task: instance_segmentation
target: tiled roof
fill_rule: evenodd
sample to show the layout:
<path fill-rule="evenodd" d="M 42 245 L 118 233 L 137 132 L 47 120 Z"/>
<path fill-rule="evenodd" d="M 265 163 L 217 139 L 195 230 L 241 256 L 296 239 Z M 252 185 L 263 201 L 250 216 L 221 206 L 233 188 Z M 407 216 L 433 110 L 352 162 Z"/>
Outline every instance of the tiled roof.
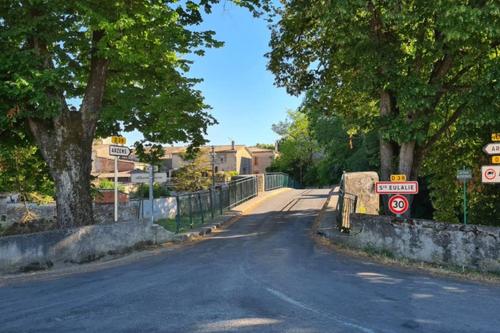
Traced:
<path fill-rule="evenodd" d="M 243 145 L 236 145 L 234 146 L 234 150 L 232 149 L 232 145 L 215 145 L 214 147 L 214 151 L 217 152 L 229 152 L 234 151 L 239 149 L 243 149 L 246 147 Z M 183 146 L 184 147 L 176 147 L 166 146 L 168 147 L 164 147 L 165 154 L 176 154 L 183 153 L 186 151 L 187 147 Z M 212 146 L 203 146 L 199 149 L 204 152 L 209 151 L 211 151 Z"/>
<path fill-rule="evenodd" d="M 271 149 L 262 148 L 258 147 L 247 147 L 250 153 L 254 153 L 267 152 L 271 153 L 275 151 Z"/>

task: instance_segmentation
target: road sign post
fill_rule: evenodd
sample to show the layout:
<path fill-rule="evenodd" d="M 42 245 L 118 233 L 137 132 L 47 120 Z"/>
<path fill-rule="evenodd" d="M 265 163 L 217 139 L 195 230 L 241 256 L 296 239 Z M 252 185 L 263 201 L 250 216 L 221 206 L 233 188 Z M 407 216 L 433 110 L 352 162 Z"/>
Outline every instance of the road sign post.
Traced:
<path fill-rule="evenodd" d="M 114 222 L 117 222 L 118 220 L 118 156 L 115 156 L 114 159 Z"/>
<path fill-rule="evenodd" d="M 154 224 L 154 204 L 153 193 L 154 173 L 154 167 L 151 163 L 149 170 L 149 198 L 151 202 L 151 224 Z"/>
<path fill-rule="evenodd" d="M 463 182 L 463 212 L 464 224 L 467 224 L 467 183 L 471 178 L 472 180 L 472 174 L 470 169 L 463 168 L 462 170 L 458 170 L 457 174 L 457 178 L 458 180 Z"/>
<path fill-rule="evenodd" d="M 128 147 L 115 145 L 109 145 L 109 155 L 114 157 L 114 222 L 118 222 L 118 164 L 118 157 L 120 156 L 127 157 L 131 152 Z M 116 137 L 112 137 L 112 142 L 114 143 L 125 144 L 126 140 L 124 137 L 118 137 L 114 136 Z"/>

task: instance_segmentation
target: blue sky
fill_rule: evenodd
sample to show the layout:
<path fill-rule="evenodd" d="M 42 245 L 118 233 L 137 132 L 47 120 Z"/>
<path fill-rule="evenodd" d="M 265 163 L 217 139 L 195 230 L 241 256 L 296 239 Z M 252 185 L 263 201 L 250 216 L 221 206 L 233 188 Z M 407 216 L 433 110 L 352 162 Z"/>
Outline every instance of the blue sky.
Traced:
<path fill-rule="evenodd" d="M 217 49 L 208 49 L 204 57 L 197 57 L 188 76 L 201 78 L 205 81 L 198 86 L 205 98 L 207 104 L 213 106 L 212 115 L 218 120 L 219 124 L 209 128 L 207 137 L 211 144 L 229 144 L 232 138 L 237 144 L 253 145 L 257 143 L 274 143 L 278 136 L 270 129 L 272 124 L 285 119 L 287 110 L 296 108 L 300 103 L 300 98 L 287 95 L 283 88 L 278 88 L 273 85 L 274 76 L 266 69 L 267 59 L 263 56 L 269 49 L 268 43 L 270 38 L 270 33 L 264 20 L 255 18 L 246 10 L 226 2 L 215 7 L 210 15 L 206 15 L 203 24 L 196 30 L 215 30 L 217 39 L 225 42 L 224 47 Z M 138 132 L 126 135 L 130 145 L 140 137 Z"/>

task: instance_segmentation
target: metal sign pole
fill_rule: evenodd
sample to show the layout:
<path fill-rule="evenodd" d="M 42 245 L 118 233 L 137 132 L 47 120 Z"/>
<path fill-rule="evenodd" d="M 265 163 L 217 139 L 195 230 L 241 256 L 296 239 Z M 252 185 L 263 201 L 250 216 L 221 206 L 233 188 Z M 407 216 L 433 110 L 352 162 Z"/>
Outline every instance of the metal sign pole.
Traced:
<path fill-rule="evenodd" d="M 118 220 L 118 156 L 115 156 L 114 165 L 114 222 L 117 222 Z"/>
<path fill-rule="evenodd" d="M 464 197 L 463 205 L 464 223 L 465 226 L 467 223 L 467 180 L 465 180 L 464 182 L 464 186 L 463 199 Z"/>
<path fill-rule="evenodd" d="M 149 177 L 149 197 L 151 204 L 151 224 L 154 224 L 154 206 L 153 189 L 154 175 L 153 171 L 153 166 L 154 165 L 150 164 Z"/>

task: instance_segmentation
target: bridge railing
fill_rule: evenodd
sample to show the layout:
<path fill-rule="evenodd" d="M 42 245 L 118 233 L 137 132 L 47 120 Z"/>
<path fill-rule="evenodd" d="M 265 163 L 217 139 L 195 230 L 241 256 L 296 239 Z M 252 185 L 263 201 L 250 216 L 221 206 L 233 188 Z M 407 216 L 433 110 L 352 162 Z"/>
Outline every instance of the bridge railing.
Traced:
<path fill-rule="evenodd" d="M 338 229 L 342 232 L 349 232 L 351 228 L 350 223 L 350 217 L 351 213 L 355 213 L 357 205 L 357 196 L 353 194 L 345 192 L 344 181 L 344 176 L 342 176 L 339 188 L 339 195 L 336 208 L 337 214 L 337 225 Z"/>
<path fill-rule="evenodd" d="M 293 179 L 288 174 L 279 172 L 265 174 L 264 185 L 265 191 L 267 191 L 285 187 L 296 188 L 300 188 L 300 184 Z"/>
<path fill-rule="evenodd" d="M 175 219 L 166 221 L 164 226 L 170 230 L 174 229 L 177 232 L 183 232 L 204 224 L 223 214 L 231 208 L 245 201 L 257 196 L 257 179 L 253 176 L 248 176 L 207 190 L 176 195 L 176 210 Z"/>

